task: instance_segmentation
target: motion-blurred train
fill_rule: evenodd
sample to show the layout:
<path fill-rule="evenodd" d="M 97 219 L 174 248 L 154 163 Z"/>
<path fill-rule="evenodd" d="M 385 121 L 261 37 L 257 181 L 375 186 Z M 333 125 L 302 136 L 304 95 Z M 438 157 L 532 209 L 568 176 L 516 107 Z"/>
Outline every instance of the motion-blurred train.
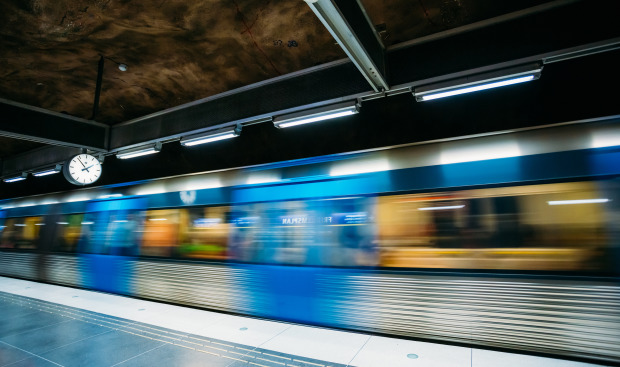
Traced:
<path fill-rule="evenodd" d="M 0 274 L 209 309 L 389 335 L 614 363 L 620 362 L 620 288 L 618 284 L 620 252 L 620 121 L 612 119 L 598 122 L 566 124 L 271 164 L 9 200 L 0 203 Z"/>

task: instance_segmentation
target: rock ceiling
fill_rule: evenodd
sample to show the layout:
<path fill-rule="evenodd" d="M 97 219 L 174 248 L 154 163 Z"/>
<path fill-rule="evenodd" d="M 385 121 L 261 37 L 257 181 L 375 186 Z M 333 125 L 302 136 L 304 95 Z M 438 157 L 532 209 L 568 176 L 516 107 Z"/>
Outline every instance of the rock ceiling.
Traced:
<path fill-rule="evenodd" d="M 303 0 L 156 0 L 152 1 L 110 0 L 4 0 L 0 4 L 0 98 L 110 124 L 117 123 L 292 72 L 347 57 Z M 488 0 L 362 0 L 363 4 L 387 46 L 540 3 L 545 1 L 524 0 L 505 3 Z M 99 113 L 93 117 L 93 102 L 97 76 L 98 62 L 102 55 L 105 59 Z M 10 152 L 29 149 L 39 144 L 1 138 L 0 158 Z M 119 71 L 119 64 L 127 65 L 127 71 Z"/>
<path fill-rule="evenodd" d="M 110 123 L 116 123 L 273 77 L 344 57 L 343 53 L 305 3 L 299 0 L 259 1 L 238 0 L 226 1 L 197 1 L 175 0 L 147 1 L 117 1 L 35 0 L 27 2 L 16 0 L 5 3 L 0 22 L 2 35 L 0 96 L 9 99 L 85 118 L 91 118 L 99 56 L 106 56 L 99 113 L 94 120 Z M 119 70 L 116 63 L 128 65 L 126 73 Z"/>

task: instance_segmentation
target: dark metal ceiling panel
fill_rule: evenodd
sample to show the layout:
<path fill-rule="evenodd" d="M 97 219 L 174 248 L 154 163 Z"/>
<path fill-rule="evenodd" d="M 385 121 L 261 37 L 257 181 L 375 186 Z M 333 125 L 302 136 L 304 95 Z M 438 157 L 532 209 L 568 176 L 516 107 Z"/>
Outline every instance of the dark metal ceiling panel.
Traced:
<path fill-rule="evenodd" d="M 0 137 L 0 160 L 8 156 L 14 155 L 34 149 L 43 146 L 42 144 L 23 140 L 8 138 L 4 137 Z"/>
<path fill-rule="evenodd" d="M 0 136 L 4 136 L 48 144 L 66 146 L 89 148 L 98 151 L 106 151 L 108 126 L 99 123 L 61 114 L 14 102 L 0 99 L 0 132 Z"/>
<path fill-rule="evenodd" d="M 82 149 L 76 148 L 53 146 L 45 146 L 40 148 L 36 149 L 13 156 L 3 161 L 2 170 L 1 175 L 7 175 L 17 173 L 59 163 L 65 161 L 74 155 L 80 153 Z"/>

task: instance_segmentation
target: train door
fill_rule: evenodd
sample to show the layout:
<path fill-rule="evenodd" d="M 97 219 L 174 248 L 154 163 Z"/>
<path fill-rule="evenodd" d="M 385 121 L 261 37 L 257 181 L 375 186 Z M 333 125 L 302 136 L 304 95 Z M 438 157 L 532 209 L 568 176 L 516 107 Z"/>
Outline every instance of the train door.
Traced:
<path fill-rule="evenodd" d="M 78 246 L 80 254 L 83 287 L 117 294 L 130 294 L 132 285 L 134 257 L 138 254 L 140 228 L 143 222 L 143 214 L 146 207 L 146 199 L 140 198 L 109 200 L 94 202 L 89 204 L 82 223 L 82 233 Z"/>
<path fill-rule="evenodd" d="M 294 184 L 249 186 L 235 190 L 229 251 L 232 259 L 244 262 L 240 265 L 245 275 L 240 288 L 252 302 L 243 312 L 279 319 L 318 324 L 337 324 L 332 318 L 332 295 L 327 292 L 325 283 L 332 275 L 350 272 L 352 268 L 374 266 L 377 262 L 377 255 L 374 247 L 376 230 L 373 224 L 375 200 L 371 193 L 377 188 L 364 177 L 342 180 L 336 179 Z"/>

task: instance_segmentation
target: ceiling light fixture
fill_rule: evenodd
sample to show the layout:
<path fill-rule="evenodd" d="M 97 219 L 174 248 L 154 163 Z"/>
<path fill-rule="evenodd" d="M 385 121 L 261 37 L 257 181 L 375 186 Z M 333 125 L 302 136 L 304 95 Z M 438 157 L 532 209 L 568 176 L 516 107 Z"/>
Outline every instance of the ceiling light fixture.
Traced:
<path fill-rule="evenodd" d="M 359 105 L 355 102 L 346 102 L 298 112 L 280 116 L 274 117 L 274 125 L 278 128 L 284 128 L 330 119 L 356 114 L 359 112 Z"/>
<path fill-rule="evenodd" d="M 47 168 L 39 171 L 35 171 L 33 172 L 33 176 L 38 177 L 45 176 L 58 173 L 62 171 L 62 165 L 58 164 L 51 168 Z"/>
<path fill-rule="evenodd" d="M 477 74 L 447 81 L 421 86 L 414 89 L 413 94 L 418 102 L 431 100 L 479 91 L 531 81 L 539 78 L 542 70 L 542 65 L 538 64 L 530 64 L 484 73 Z"/>
<path fill-rule="evenodd" d="M 240 135 L 242 127 L 239 123 L 237 126 L 212 131 L 204 133 L 187 136 L 182 138 L 180 142 L 184 146 L 193 146 L 237 137 Z"/>
<path fill-rule="evenodd" d="M 27 177 L 27 173 L 25 172 L 19 176 L 9 177 L 2 180 L 7 183 L 8 183 L 21 181 L 26 179 Z"/>
<path fill-rule="evenodd" d="M 120 152 L 116 154 L 116 157 L 120 159 L 127 159 L 147 155 L 157 153 L 161 150 L 161 143 L 157 141 L 154 145 L 146 147 L 138 148 Z"/>

